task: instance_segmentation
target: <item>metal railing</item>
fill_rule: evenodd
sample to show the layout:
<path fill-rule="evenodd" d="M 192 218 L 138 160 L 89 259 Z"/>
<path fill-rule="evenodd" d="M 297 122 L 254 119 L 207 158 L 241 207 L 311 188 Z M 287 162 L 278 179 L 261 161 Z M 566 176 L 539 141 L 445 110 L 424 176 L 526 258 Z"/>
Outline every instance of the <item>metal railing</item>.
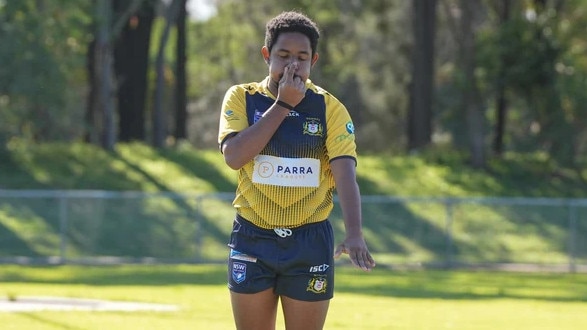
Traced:
<path fill-rule="evenodd" d="M 227 252 L 226 244 L 232 225 L 234 210 L 231 205 L 234 193 L 200 194 L 57 190 L 0 190 L 0 263 L 76 264 L 125 263 L 212 263 L 225 261 Z M 379 264 L 395 267 L 486 267 L 510 270 L 587 271 L 587 199 L 537 198 L 452 198 L 375 196 L 362 196 L 364 233 L 371 250 Z M 337 204 L 330 218 L 338 241 L 344 233 L 344 226 Z"/>

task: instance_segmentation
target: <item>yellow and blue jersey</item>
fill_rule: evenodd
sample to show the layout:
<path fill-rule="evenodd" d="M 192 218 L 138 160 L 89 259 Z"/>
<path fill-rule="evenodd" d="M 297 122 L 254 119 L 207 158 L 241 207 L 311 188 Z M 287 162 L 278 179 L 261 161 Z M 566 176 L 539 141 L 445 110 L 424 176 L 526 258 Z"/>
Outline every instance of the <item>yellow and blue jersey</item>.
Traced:
<path fill-rule="evenodd" d="M 239 215 L 260 227 L 269 229 L 286 227 L 292 228 L 325 220 L 329 215 L 333 207 L 334 180 L 330 168 L 330 161 L 342 157 L 348 157 L 356 160 L 356 150 L 354 128 L 350 115 L 344 105 L 331 94 L 308 80 L 306 84 L 307 90 L 304 99 L 288 114 L 261 153 L 239 170 L 236 196 L 233 204 Z M 275 101 L 275 97 L 268 89 L 268 76 L 264 81 L 237 85 L 230 88 L 224 97 L 220 120 L 218 141 L 220 145 L 229 137 L 254 124 Z"/>

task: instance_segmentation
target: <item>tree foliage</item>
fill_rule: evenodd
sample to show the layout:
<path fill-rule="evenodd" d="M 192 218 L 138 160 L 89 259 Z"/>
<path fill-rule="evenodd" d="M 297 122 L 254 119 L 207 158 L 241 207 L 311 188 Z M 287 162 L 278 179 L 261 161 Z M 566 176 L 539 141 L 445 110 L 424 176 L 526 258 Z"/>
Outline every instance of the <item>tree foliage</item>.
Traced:
<path fill-rule="evenodd" d="M 40 141 L 75 138 L 83 132 L 83 112 L 84 86 L 77 83 L 85 79 L 84 57 L 85 47 L 90 37 L 87 27 L 90 22 L 87 2 L 79 0 L 68 1 L 62 0 L 51 1 L 43 0 L 22 0 L 20 1 L 0 1 L 0 64 L 0 138 L 0 142 L 14 136 L 23 136 Z M 64 7 L 70 8 L 63 12 Z"/>
<path fill-rule="evenodd" d="M 486 98 L 494 97 L 496 82 L 501 81 L 507 88 L 507 97 L 510 102 L 508 128 L 506 132 L 508 149 L 526 152 L 540 150 L 545 151 L 563 164 L 574 164 L 579 156 L 585 152 L 585 142 L 581 133 L 584 129 L 579 118 L 583 109 L 574 102 L 582 97 L 576 93 L 577 88 L 585 87 L 585 67 L 580 67 L 584 57 L 584 42 L 580 36 L 581 27 L 585 28 L 585 12 L 576 8 L 585 7 L 585 1 L 555 1 L 547 2 L 539 1 L 527 2 L 515 1 L 512 9 L 514 14 L 508 21 L 498 27 L 490 26 L 484 30 L 480 42 L 479 68 L 484 82 Z M 560 7 L 563 2 L 566 6 Z"/>
<path fill-rule="evenodd" d="M 312 73 L 312 80 L 338 97 L 348 108 L 355 121 L 359 148 L 373 152 L 397 152 L 407 149 L 413 142 L 408 129 L 412 92 L 414 55 L 420 54 L 412 22 L 423 17 L 413 17 L 413 1 L 358 0 L 295 0 L 284 2 L 223 0 L 215 1 L 217 13 L 205 21 L 188 20 L 186 35 L 176 34 L 175 25 L 164 23 L 165 7 L 174 1 L 150 0 L 156 7 L 148 57 L 143 112 L 160 115 L 142 118 L 124 117 L 125 94 L 118 94 L 118 121 L 122 120 L 119 131 L 131 126 L 139 119 L 145 127 L 157 127 L 128 136 L 151 141 L 155 132 L 162 147 L 165 136 L 176 135 L 201 148 L 215 147 L 219 107 L 225 91 L 233 84 L 262 80 L 268 73 L 260 53 L 266 20 L 284 10 L 298 9 L 315 19 L 322 31 L 318 50 L 320 58 Z M 584 115 L 587 69 L 585 31 L 587 27 L 587 0 L 438 0 L 432 78 L 435 93 L 421 112 L 429 123 L 431 147 L 458 149 L 469 155 L 475 165 L 482 167 L 486 156 L 498 157 L 507 152 L 545 152 L 558 162 L 578 165 L 587 150 L 587 125 Z M 88 105 L 85 101 L 90 89 L 86 58 L 88 46 L 96 33 L 95 2 L 78 0 L 0 0 L 0 98 L 0 137 L 2 144 L 14 136 L 37 140 L 82 140 L 86 129 L 95 129 L 95 123 L 86 124 L 84 117 Z M 175 86 L 187 86 L 188 117 L 175 108 L 187 101 L 174 101 L 172 95 L 182 95 Z M 174 52 L 176 44 L 187 49 L 186 56 L 178 62 L 181 51 Z M 177 71 L 185 60 L 186 77 Z M 125 83 L 114 79 L 115 89 Z M 178 129 L 185 120 L 186 130 Z"/>

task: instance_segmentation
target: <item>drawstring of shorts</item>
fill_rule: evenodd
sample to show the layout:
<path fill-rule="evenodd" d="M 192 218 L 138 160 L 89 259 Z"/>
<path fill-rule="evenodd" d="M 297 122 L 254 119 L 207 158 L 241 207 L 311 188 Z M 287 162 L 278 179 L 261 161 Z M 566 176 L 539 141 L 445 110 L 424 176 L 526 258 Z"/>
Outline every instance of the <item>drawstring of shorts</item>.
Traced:
<path fill-rule="evenodd" d="M 277 235 L 283 238 L 287 237 L 292 235 L 292 230 L 287 228 L 275 228 L 274 231 Z"/>

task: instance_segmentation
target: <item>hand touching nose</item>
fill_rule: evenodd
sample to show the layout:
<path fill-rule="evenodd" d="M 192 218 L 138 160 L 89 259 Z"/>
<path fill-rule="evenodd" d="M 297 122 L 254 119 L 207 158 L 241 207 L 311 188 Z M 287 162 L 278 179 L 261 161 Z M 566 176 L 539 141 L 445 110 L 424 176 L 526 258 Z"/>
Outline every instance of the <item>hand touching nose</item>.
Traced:
<path fill-rule="evenodd" d="M 299 76 L 295 75 L 295 73 L 298 67 L 298 62 L 292 62 L 284 68 L 284 73 L 279 83 L 277 99 L 278 100 L 285 102 L 291 106 L 295 106 L 301 102 L 305 95 L 306 88 L 305 83 Z"/>

